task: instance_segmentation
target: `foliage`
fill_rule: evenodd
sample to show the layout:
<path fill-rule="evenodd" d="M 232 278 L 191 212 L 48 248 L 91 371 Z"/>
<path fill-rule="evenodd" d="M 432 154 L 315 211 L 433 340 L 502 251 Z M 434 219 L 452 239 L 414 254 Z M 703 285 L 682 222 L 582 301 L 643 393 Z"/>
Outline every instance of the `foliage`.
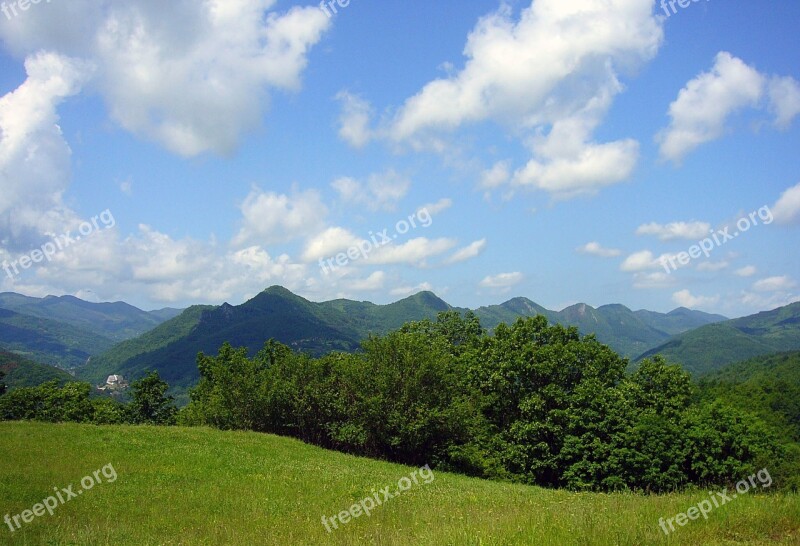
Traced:
<path fill-rule="evenodd" d="M 669 491 L 693 484 L 706 485 L 731 481 L 781 456 L 781 446 L 760 420 L 720 402 L 699 403 L 689 374 L 658 357 L 645 361 L 633 375 L 626 376 L 627 362 L 592 336 L 581 337 L 576 328 L 549 326 L 545 317 L 521 319 L 511 326 L 500 324 L 489 337 L 475 315 L 444 312 L 435 320 L 414 321 L 387 335 L 369 337 L 358 354 L 333 353 L 314 360 L 272 340 L 251 360 L 245 348 L 237 349 L 226 343 L 215 357 L 200 354 L 197 362 L 202 381 L 190 392 L 191 402 L 180 414 L 181 423 L 209 425 L 225 429 L 253 430 L 292 436 L 324 447 L 409 464 L 431 463 L 441 468 L 489 478 L 509 479 L 530 484 L 586 490 L 632 490 Z"/>
<path fill-rule="evenodd" d="M 131 401 L 128 407 L 131 422 L 135 424 L 168 425 L 175 424 L 177 410 L 173 403 L 175 398 L 165 395 L 170 386 L 161 379 L 156 370 L 143 378 L 131 384 Z"/>

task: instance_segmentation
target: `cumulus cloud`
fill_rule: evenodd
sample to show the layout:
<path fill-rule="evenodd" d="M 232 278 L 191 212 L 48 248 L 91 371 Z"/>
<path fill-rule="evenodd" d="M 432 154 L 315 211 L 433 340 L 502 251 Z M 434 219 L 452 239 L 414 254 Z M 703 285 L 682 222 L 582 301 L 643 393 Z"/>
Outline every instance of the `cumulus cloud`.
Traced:
<path fill-rule="evenodd" d="M 627 272 L 637 272 L 657 268 L 659 265 L 655 257 L 651 251 L 647 250 L 643 250 L 630 255 L 622 262 L 620 269 Z"/>
<path fill-rule="evenodd" d="M 433 286 L 427 282 L 423 282 L 418 285 L 414 286 L 402 286 L 391 290 L 390 293 L 392 296 L 403 297 L 411 296 L 420 292 L 427 291 L 434 291 Z"/>
<path fill-rule="evenodd" d="M 782 130 L 788 128 L 796 116 L 800 114 L 800 83 L 790 77 L 775 77 L 770 80 L 768 92 L 770 101 L 770 107 L 775 116 L 775 125 Z"/>
<path fill-rule="evenodd" d="M 372 211 L 382 210 L 395 211 L 397 203 L 405 197 L 411 186 L 411 180 L 390 169 L 383 173 L 371 174 L 365 184 L 353 178 L 345 177 L 335 180 L 331 185 L 343 202 L 353 205 L 363 206 Z"/>
<path fill-rule="evenodd" d="M 445 253 L 453 249 L 457 243 L 454 239 L 443 238 L 431 239 L 421 237 L 413 239 L 401 244 L 388 244 L 379 248 L 371 253 L 367 259 L 362 261 L 366 264 L 373 265 L 404 264 L 419 267 L 427 266 L 427 260 Z"/>
<path fill-rule="evenodd" d="M 679 239 L 698 240 L 706 237 L 711 229 L 711 225 L 709 223 L 693 221 L 694 222 L 675 222 L 664 225 L 656 223 L 651 223 L 640 226 L 635 233 L 638 235 L 644 235 L 655 236 L 664 241 Z"/>
<path fill-rule="evenodd" d="M 520 272 L 512 272 L 510 273 L 503 273 L 486 277 L 479 283 L 480 287 L 498 290 L 506 291 L 519 284 L 524 280 L 524 275 Z"/>
<path fill-rule="evenodd" d="M 719 296 L 694 296 L 687 288 L 678 292 L 675 292 L 672 297 L 673 302 L 682 307 L 685 307 L 691 309 L 714 306 L 719 302 L 720 298 Z"/>
<path fill-rule="evenodd" d="M 443 198 L 438 201 L 434 203 L 430 203 L 419 207 L 418 211 L 427 211 L 431 215 L 436 215 L 452 207 L 453 203 L 451 199 L 447 198 Z"/>
<path fill-rule="evenodd" d="M 722 261 L 716 262 L 707 261 L 700 263 L 697 267 L 697 271 L 708 272 L 715 272 L 720 271 L 726 269 L 730 266 L 730 263 L 726 261 Z"/>
<path fill-rule="evenodd" d="M 339 136 L 346 142 L 355 148 L 363 148 L 374 137 L 373 132 L 370 128 L 370 124 L 372 113 L 372 109 L 369 103 L 362 98 L 345 91 L 338 93 L 336 98 L 340 102 L 342 110 L 339 121 Z"/>
<path fill-rule="evenodd" d="M 67 3 L 53 3 L 45 9 L 31 10 L 0 27 L 0 37 L 12 51 L 23 57 L 45 50 L 90 61 L 98 67 L 91 87 L 101 94 L 113 119 L 128 131 L 157 142 L 178 155 L 192 156 L 207 152 L 228 154 L 236 148 L 242 134 L 259 127 L 271 90 L 297 90 L 300 86 L 300 77 L 308 62 L 308 53 L 332 23 L 318 7 L 294 7 L 282 12 L 274 11 L 275 0 L 209 0 L 158 3 L 127 0 L 73 0 Z"/>
<path fill-rule="evenodd" d="M 289 196 L 254 188 L 241 205 L 243 220 L 243 226 L 232 242 L 235 247 L 257 240 L 263 243 L 273 243 L 284 242 L 318 232 L 322 226 L 327 210 L 317 190 L 308 190 Z"/>
<path fill-rule="evenodd" d="M 781 224 L 791 224 L 800 223 L 800 182 L 798 184 L 784 191 L 776 203 L 770 209 L 776 221 Z"/>
<path fill-rule="evenodd" d="M 749 265 L 736 270 L 734 274 L 741 277 L 750 277 L 754 276 L 757 272 L 757 267 Z"/>
<path fill-rule="evenodd" d="M 36 245 L 46 232 L 61 232 L 78 220 L 77 215 L 65 206 L 61 198 L 69 185 L 71 169 L 71 149 L 62 136 L 56 109 L 61 102 L 80 92 L 93 70 L 90 64 L 52 53 L 40 53 L 28 58 L 25 63 L 27 78 L 17 89 L 0 98 L 0 224 L 0 240 L 10 249 L 21 249 Z"/>
<path fill-rule="evenodd" d="M 449 265 L 458 263 L 472 259 L 480 255 L 485 250 L 487 243 L 487 239 L 482 239 L 477 241 L 476 241 L 465 247 L 460 249 L 451 255 L 444 263 Z"/>
<path fill-rule="evenodd" d="M 489 121 L 512 127 L 516 134 L 525 134 L 532 156 L 528 164 L 514 172 L 509 163 L 499 162 L 482 176 L 481 186 L 492 189 L 504 184 L 544 190 L 560 198 L 593 192 L 602 187 L 621 182 L 629 177 L 637 162 L 639 147 L 637 141 L 626 139 L 604 143 L 596 142 L 593 135 L 623 87 L 619 80 L 619 72 L 637 67 L 654 57 L 663 39 L 661 22 L 653 15 L 651 0 L 610 0 L 603 2 L 565 2 L 561 0 L 535 0 L 516 17 L 507 3 L 480 20 L 469 36 L 464 51 L 466 62 L 462 70 L 430 82 L 403 104 L 383 132 L 394 142 L 439 149 L 443 146 L 439 134 L 455 131 L 467 125 Z"/>
<path fill-rule="evenodd" d="M 585 245 L 576 249 L 578 253 L 607 258 L 617 257 L 621 255 L 622 251 L 618 249 L 608 248 L 603 247 L 599 242 L 590 242 Z"/>
<path fill-rule="evenodd" d="M 727 120 L 736 112 L 748 107 L 761 108 L 763 104 L 762 98 L 766 95 L 766 104 L 775 116 L 775 126 L 785 130 L 800 112 L 800 83 L 790 77 L 766 76 L 733 55 L 724 51 L 717 54 L 714 66 L 710 72 L 703 73 L 687 83 L 669 109 L 670 125 L 657 136 L 662 158 L 678 163 L 689 153 L 703 144 L 720 138 L 725 132 Z"/>
<path fill-rule="evenodd" d="M 796 286 L 796 282 L 788 276 L 772 276 L 774 277 L 765 278 L 755 282 L 753 285 L 753 289 L 759 292 L 773 292 L 790 290 Z"/>

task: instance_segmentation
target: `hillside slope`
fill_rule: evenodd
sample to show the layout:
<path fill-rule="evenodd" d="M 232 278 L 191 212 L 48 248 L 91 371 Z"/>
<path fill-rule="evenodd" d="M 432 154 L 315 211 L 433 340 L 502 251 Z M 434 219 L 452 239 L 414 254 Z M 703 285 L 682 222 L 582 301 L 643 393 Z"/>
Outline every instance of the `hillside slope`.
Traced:
<path fill-rule="evenodd" d="M 675 336 L 665 343 L 642 354 L 636 360 L 640 360 L 659 353 L 672 362 L 678 363 L 693 374 L 702 375 L 718 370 L 729 364 L 751 358 L 777 352 L 800 350 L 800 301 L 784 307 L 750 316 L 705 326 Z"/>
<path fill-rule="evenodd" d="M 0 307 L 0 349 L 16 353 L 40 363 L 67 369 L 77 368 L 85 364 L 91 355 L 99 354 L 111 348 L 115 344 L 111 339 L 62 322 L 18 313 Z"/>
<path fill-rule="evenodd" d="M 0 370 L 6 374 L 3 381 L 9 388 L 26 387 L 36 386 L 49 381 L 56 380 L 61 384 L 73 380 L 72 376 L 63 370 L 50 366 L 39 364 L 12 353 L 0 351 Z"/>
<path fill-rule="evenodd" d="M 167 319 L 175 316 L 180 311 L 167 309 L 149 313 L 123 302 L 109 303 L 91 303 L 72 296 L 34 298 L 12 293 L 1 293 L 0 298 L 0 308 L 31 316 L 65 323 L 77 328 L 100 335 L 117 342 L 136 337 L 157 326 Z"/>
<path fill-rule="evenodd" d="M 353 351 L 358 349 L 362 340 L 372 334 L 383 334 L 409 321 L 435 317 L 437 312 L 451 308 L 432 293 L 421 293 L 390 305 L 381 306 L 369 303 L 340 300 L 318 304 L 304 299 L 281 287 L 271 287 L 240 306 L 194 307 L 138 338 L 122 343 L 91 361 L 78 375 L 95 383 L 113 372 L 132 378 L 140 377 L 146 370 L 158 370 L 162 377 L 180 391 L 192 385 L 199 377 L 195 361 L 198 351 L 214 355 L 226 341 L 237 347 L 247 347 L 252 354 L 260 350 L 268 339 L 274 339 L 297 350 L 317 356 L 334 350 Z"/>
<path fill-rule="evenodd" d="M 622 305 L 605 305 L 596 309 L 586 304 L 577 304 L 560 311 L 551 311 L 525 298 L 516 298 L 502 304 L 480 308 L 475 311 L 484 327 L 492 329 L 502 322 L 509 324 L 521 317 L 543 315 L 552 323 L 577 327 L 582 334 L 595 334 L 600 342 L 606 344 L 624 357 L 634 357 L 651 348 L 665 342 L 674 334 L 685 332 L 698 327 L 727 319 L 721 316 L 680 308 L 666 314 L 647 311 L 633 311 Z"/>
<path fill-rule="evenodd" d="M 210 544 L 348 545 L 379 544 L 387 546 L 487 544 L 520 545 L 599 545 L 796 544 L 800 536 L 800 505 L 797 495 L 752 493 L 709 512 L 707 521 L 690 521 L 667 538 L 658 526 L 659 518 L 675 517 L 709 496 L 707 492 L 659 496 L 577 493 L 480 480 L 435 471 L 418 476 L 416 485 L 410 477 L 417 469 L 330 452 L 289 439 L 254 433 L 226 432 L 204 429 L 0 423 L 0 493 L 5 514 L 21 514 L 52 493 L 54 485 L 83 493 L 11 534 L 6 524 L 0 530 L 0 541 L 23 544 Z M 376 494 L 381 503 L 328 533 L 321 522 Z M 81 478 L 103 469 L 91 490 L 82 490 Z M 408 490 L 397 495 L 404 477 L 411 482 Z M 381 489 L 395 497 L 387 500 Z"/>

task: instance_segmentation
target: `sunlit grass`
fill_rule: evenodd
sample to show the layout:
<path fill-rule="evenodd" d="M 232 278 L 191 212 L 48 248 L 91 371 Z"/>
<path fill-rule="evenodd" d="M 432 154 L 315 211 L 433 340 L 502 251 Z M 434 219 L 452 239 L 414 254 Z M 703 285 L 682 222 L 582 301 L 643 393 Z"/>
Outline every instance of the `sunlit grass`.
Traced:
<path fill-rule="evenodd" d="M 415 485 L 409 491 L 328 534 L 320 519 L 337 513 L 388 485 L 395 491 L 398 480 L 411 474 L 412 468 L 343 455 L 309 446 L 294 440 L 253 433 L 223 432 L 206 429 L 84 426 L 72 424 L 0 423 L 0 516 L 18 514 L 49 496 L 55 487 L 66 487 L 105 465 L 112 464 L 119 478 L 113 483 L 102 483 L 13 533 L 0 521 L 0 544 L 380 544 L 384 545 L 593 544 L 800 544 L 800 496 L 747 494 L 711 512 L 708 520 L 691 521 L 667 538 L 657 525 L 660 517 L 674 517 L 708 496 L 707 492 L 648 497 L 626 494 L 580 494 L 478 480 L 437 472 L 432 483 Z"/>

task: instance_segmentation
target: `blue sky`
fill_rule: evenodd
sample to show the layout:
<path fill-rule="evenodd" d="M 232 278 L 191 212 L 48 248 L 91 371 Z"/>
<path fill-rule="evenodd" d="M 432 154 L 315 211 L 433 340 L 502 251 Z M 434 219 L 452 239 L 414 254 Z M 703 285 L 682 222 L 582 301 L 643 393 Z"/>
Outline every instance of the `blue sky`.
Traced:
<path fill-rule="evenodd" d="M 698 1 L 671 10 L 649 0 L 411 2 L 353 0 L 331 18 L 316 4 L 262 0 L 151 1 L 79 0 L 20 6 L 7 0 L 0 17 L 0 290 L 34 295 L 72 294 L 94 301 L 123 300 L 144 308 L 243 301 L 277 283 L 317 302 L 340 297 L 386 303 L 428 288 L 453 305 L 475 307 L 523 296 L 554 310 L 579 302 L 668 311 L 680 305 L 737 317 L 799 300 L 800 150 L 800 4 L 793 2 Z M 398 221 L 417 224 L 398 234 Z M 707 252 L 691 248 L 706 239 Z"/>

